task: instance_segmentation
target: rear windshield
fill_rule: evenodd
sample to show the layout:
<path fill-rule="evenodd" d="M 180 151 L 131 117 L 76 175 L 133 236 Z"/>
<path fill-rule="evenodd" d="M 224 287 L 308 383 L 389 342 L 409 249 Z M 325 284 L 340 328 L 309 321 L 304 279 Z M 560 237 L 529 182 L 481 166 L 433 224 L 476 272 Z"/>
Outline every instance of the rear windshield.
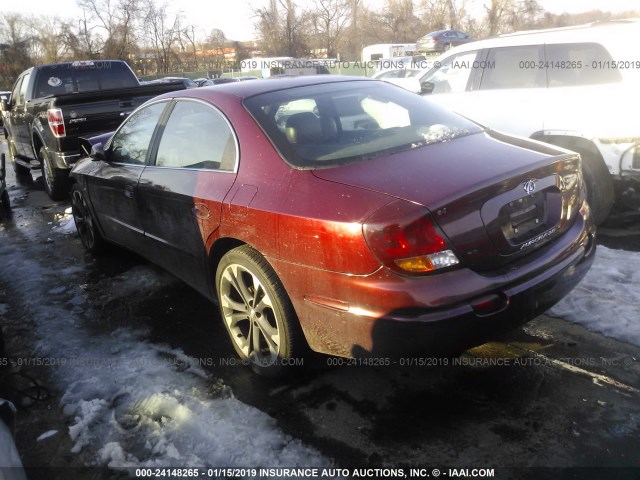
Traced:
<path fill-rule="evenodd" d="M 80 62 L 40 67 L 35 92 L 36 97 L 44 97 L 72 93 L 76 93 L 132 87 L 138 86 L 137 79 L 126 64 L 122 62 L 94 61 L 96 62 Z"/>
<path fill-rule="evenodd" d="M 479 126 L 420 97 L 399 87 L 384 82 L 370 81 L 349 81 L 301 87 L 262 94 L 246 99 L 244 104 L 289 164 L 298 168 L 314 169 L 361 161 L 383 155 L 387 155 L 446 141 L 481 131 Z"/>

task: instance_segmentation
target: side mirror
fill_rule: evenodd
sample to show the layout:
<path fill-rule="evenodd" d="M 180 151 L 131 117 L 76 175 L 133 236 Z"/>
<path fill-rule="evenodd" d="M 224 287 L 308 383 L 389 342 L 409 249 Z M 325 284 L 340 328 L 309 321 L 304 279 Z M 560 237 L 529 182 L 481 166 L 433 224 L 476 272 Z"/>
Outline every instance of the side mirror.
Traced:
<path fill-rule="evenodd" d="M 102 143 L 97 143 L 92 146 L 90 156 L 91 157 L 93 161 L 106 161 L 106 154 Z"/>
<path fill-rule="evenodd" d="M 431 94 L 435 88 L 435 84 L 431 82 L 425 82 L 421 84 L 421 94 Z"/>
<path fill-rule="evenodd" d="M 4 112 L 9 111 L 9 104 L 7 99 L 3 97 L 0 102 L 0 111 Z"/>

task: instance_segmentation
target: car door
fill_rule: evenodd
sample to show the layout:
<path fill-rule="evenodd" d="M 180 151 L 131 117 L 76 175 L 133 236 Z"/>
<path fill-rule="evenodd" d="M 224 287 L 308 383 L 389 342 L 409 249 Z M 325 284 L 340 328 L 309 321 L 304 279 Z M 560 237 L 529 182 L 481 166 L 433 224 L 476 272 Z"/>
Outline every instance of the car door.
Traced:
<path fill-rule="evenodd" d="M 138 196 L 138 182 L 147 161 L 151 142 L 158 127 L 164 111 L 169 102 L 164 101 L 151 104 L 137 111 L 126 120 L 109 141 L 105 150 L 105 158 L 87 179 L 87 186 L 97 219 L 107 239 L 125 247 L 140 251 L 143 243 L 143 227 Z"/>
<path fill-rule="evenodd" d="M 203 293 L 207 294 L 209 282 L 207 264 L 206 241 L 219 226 L 222 204 L 236 177 L 238 157 L 238 148 L 234 132 L 222 112 L 210 104 L 194 99 L 180 99 L 175 101 L 162 132 L 150 165 L 145 168 L 140 179 L 138 188 L 145 235 L 145 253 L 151 260 L 167 269 Z"/>
<path fill-rule="evenodd" d="M 34 157 L 30 151 L 31 149 L 30 132 L 29 125 L 27 121 L 26 96 L 26 92 L 30 79 L 31 73 L 29 72 L 18 79 L 12 91 L 11 99 L 12 105 L 10 119 L 10 131 L 13 143 L 17 154 L 21 156 Z"/>

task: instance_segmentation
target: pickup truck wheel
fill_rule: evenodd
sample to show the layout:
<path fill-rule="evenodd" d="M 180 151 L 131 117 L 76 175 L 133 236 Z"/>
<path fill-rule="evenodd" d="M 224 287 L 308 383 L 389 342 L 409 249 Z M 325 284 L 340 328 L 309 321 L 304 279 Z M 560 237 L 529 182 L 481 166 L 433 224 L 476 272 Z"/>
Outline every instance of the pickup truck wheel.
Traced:
<path fill-rule="evenodd" d="M 577 151 L 581 154 L 583 175 L 587 190 L 587 198 L 590 205 L 594 223 L 598 226 L 605 221 L 609 214 L 614 202 L 614 189 L 612 177 L 603 161 L 591 153 L 583 151 Z"/>
<path fill-rule="evenodd" d="M 0 196 L 0 217 L 9 217 L 11 213 L 11 208 L 10 199 L 8 193 L 6 189 L 5 188 Z"/>
<path fill-rule="evenodd" d="M 40 147 L 39 156 L 42 168 L 42 174 L 44 187 L 46 192 L 52 200 L 62 200 L 66 198 L 68 194 L 68 172 L 55 168 L 45 148 L 46 147 Z"/>
<path fill-rule="evenodd" d="M 30 173 L 30 169 L 19 164 L 15 162 L 16 155 L 16 151 L 15 146 L 7 136 L 4 137 L 7 139 L 9 155 L 13 168 L 14 172 L 18 175 L 25 175 Z"/>
<path fill-rule="evenodd" d="M 262 255 L 251 247 L 244 245 L 231 250 L 221 260 L 216 271 L 216 286 L 221 315 L 235 350 L 245 363 L 251 367 L 255 373 L 272 377 L 281 376 L 287 372 L 287 366 L 294 364 L 296 356 L 304 341 L 296 314 L 289 298 L 275 272 Z"/>
<path fill-rule="evenodd" d="M 78 184 L 74 184 L 71 189 L 71 196 L 72 212 L 77 231 L 84 247 L 90 252 L 96 254 L 104 250 L 106 244 L 95 224 L 89 207 L 82 191 Z"/>

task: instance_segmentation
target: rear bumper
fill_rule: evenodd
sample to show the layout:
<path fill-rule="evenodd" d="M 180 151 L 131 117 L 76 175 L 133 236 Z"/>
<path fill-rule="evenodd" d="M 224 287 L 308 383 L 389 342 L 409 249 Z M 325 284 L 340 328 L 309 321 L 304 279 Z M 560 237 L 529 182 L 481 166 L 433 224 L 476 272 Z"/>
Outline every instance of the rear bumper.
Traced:
<path fill-rule="evenodd" d="M 478 314 L 472 305 L 473 301 L 465 305 L 435 313 L 425 312 L 413 317 L 405 315 L 391 314 L 377 321 L 372 330 L 372 347 L 369 353 L 378 356 L 394 356 L 427 352 L 436 356 L 445 356 L 458 355 L 467 349 L 481 344 L 498 335 L 525 323 L 546 311 L 568 294 L 579 282 L 589 270 L 595 255 L 595 241 L 591 241 L 587 250 L 576 252 L 564 261 L 545 272 L 524 282 L 505 286 L 496 295 L 500 300 L 496 312 L 485 315 Z M 496 298 L 492 295 L 481 298 Z"/>
<path fill-rule="evenodd" d="M 426 43 L 422 44 L 418 43 L 416 46 L 416 51 L 419 52 L 427 52 L 425 53 L 439 52 L 444 51 L 444 44 L 434 43 L 436 42 L 432 42 L 430 43 Z"/>
<path fill-rule="evenodd" d="M 64 152 L 48 151 L 55 168 L 67 170 L 73 167 L 73 166 L 82 156 L 81 152 L 71 151 Z"/>
<path fill-rule="evenodd" d="M 300 276 L 299 268 L 270 259 L 291 297 L 307 340 L 312 349 L 320 352 L 347 357 L 367 355 L 394 356 L 418 353 L 445 356 L 456 355 L 469 348 L 483 343 L 494 336 L 523 324 L 544 312 L 564 297 L 586 274 L 595 256 L 595 232 L 591 223 L 580 216 L 571 229 L 554 242 L 534 254 L 532 258 L 509 271 L 490 276 L 478 274 L 468 269 L 460 269 L 428 277 L 400 277 L 383 268 L 368 276 L 359 277 L 307 269 Z"/>

